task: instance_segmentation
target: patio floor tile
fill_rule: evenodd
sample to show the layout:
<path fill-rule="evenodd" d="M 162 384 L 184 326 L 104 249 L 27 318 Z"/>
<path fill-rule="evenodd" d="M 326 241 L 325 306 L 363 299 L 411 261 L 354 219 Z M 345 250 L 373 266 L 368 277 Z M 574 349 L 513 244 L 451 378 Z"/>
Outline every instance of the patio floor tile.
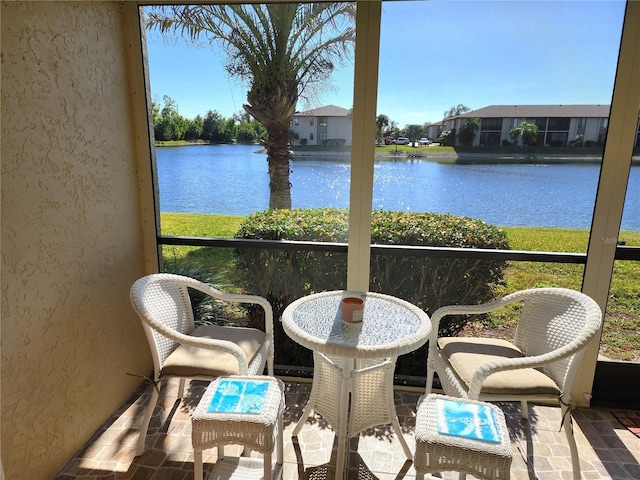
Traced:
<path fill-rule="evenodd" d="M 163 387 L 161 399 L 154 412 L 146 441 L 147 451 L 136 458 L 134 449 L 138 434 L 137 429 L 146 404 L 150 397 L 150 386 L 144 385 L 115 412 L 113 416 L 57 475 L 56 480 L 86 479 L 184 480 L 193 478 L 193 457 L 190 418 L 207 384 L 201 381 L 192 381 L 186 387 L 182 402 L 177 399 L 177 383 Z M 640 412 L 618 412 L 592 408 L 573 410 L 575 434 L 581 460 L 582 478 L 586 480 L 625 479 L 640 479 L 640 440 L 634 429 L 640 429 Z M 570 455 L 564 432 L 560 427 L 560 409 L 554 406 L 530 405 L 530 422 L 522 421 L 518 405 L 501 403 L 509 427 L 514 455 L 510 477 L 515 480 L 572 480 Z M 284 379 L 286 385 L 284 420 L 284 463 L 281 469 L 282 480 L 319 480 L 335 478 L 336 449 L 333 429 L 319 414 L 308 417 L 297 439 L 291 435 L 310 393 L 310 383 Z M 395 431 L 391 426 L 380 426 L 365 431 L 349 440 L 347 480 L 389 480 L 412 479 L 416 476 L 412 463 L 406 459 Z M 396 407 L 403 435 L 413 452 L 416 403 L 422 392 L 399 390 L 395 394 Z M 217 460 L 217 450 L 211 449 L 203 453 L 205 479 Z M 240 455 L 241 448 L 227 445 L 225 455 Z M 459 477 L 455 472 L 446 472 L 441 475 L 444 480 L 453 480 Z"/>

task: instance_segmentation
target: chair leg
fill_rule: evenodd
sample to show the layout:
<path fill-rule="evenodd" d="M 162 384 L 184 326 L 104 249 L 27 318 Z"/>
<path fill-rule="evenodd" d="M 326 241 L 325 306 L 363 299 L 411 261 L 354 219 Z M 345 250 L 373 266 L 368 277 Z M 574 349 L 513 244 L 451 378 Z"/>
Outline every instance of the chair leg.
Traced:
<path fill-rule="evenodd" d="M 581 480 L 581 472 L 578 452 L 573 430 L 572 416 L 570 410 L 563 404 L 561 409 L 565 431 L 570 450 L 574 480 Z"/>
<path fill-rule="evenodd" d="M 434 371 L 432 367 L 428 367 L 427 373 L 426 382 L 425 394 L 430 394 L 432 390 L 433 384 L 434 375 Z"/>
<path fill-rule="evenodd" d="M 158 384 L 158 387 L 152 389 L 152 394 L 145 412 L 139 431 L 139 437 L 136 446 L 136 456 L 141 455 L 144 451 L 145 442 L 148 428 L 151 418 L 159 397 Z"/>
<path fill-rule="evenodd" d="M 292 436 L 297 437 L 299 434 L 306 421 L 310 415 L 313 408 L 313 396 L 310 396 L 307 404 L 297 424 L 292 433 Z"/>

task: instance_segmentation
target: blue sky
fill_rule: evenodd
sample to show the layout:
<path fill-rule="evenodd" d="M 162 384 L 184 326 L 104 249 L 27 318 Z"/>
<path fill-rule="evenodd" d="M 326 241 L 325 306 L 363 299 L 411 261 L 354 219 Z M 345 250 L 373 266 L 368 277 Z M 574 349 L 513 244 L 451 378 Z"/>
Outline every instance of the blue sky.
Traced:
<path fill-rule="evenodd" d="M 496 104 L 610 104 L 625 5 L 623 0 L 592 1 L 486 0 L 383 2 L 378 101 L 377 114 L 385 114 L 399 125 L 439 121 L 448 108 L 462 103 L 473 109 Z M 248 87 L 229 77 L 224 70 L 225 54 L 209 47 L 196 48 L 183 42 L 167 43 L 155 32 L 147 32 L 152 99 L 161 102 L 164 94 L 175 100 L 182 115 L 190 119 L 214 109 L 227 118 L 241 110 Z M 331 104 L 351 109 L 353 94 L 353 64 L 338 68 L 328 84 L 306 101 L 299 104 L 301 110 Z"/>

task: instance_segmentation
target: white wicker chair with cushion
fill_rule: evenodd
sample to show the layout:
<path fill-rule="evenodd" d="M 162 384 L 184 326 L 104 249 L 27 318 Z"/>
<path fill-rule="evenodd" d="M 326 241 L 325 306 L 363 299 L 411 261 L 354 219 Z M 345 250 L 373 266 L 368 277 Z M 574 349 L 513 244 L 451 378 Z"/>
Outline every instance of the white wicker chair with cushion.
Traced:
<path fill-rule="evenodd" d="M 159 382 L 174 377 L 180 378 L 179 398 L 183 396 L 184 378 L 209 380 L 224 375 L 259 375 L 263 373 L 266 363 L 268 375 L 273 376 L 273 362 L 274 348 L 272 307 L 267 300 L 258 296 L 223 293 L 209 285 L 188 277 L 170 274 L 154 274 L 140 278 L 131 286 L 130 296 L 133 307 L 139 316 L 150 346 L 154 367 L 154 388 L 141 425 L 136 450 L 137 455 L 143 453 L 148 426 L 159 395 Z M 260 305 L 264 309 L 265 331 L 253 328 L 211 325 L 195 326 L 188 288 L 200 291 L 220 301 Z"/>
<path fill-rule="evenodd" d="M 560 403 L 564 427 L 570 448 L 574 479 L 580 479 L 580 464 L 570 414 L 570 396 L 572 383 L 586 346 L 599 333 L 602 322 L 602 313 L 597 303 L 587 295 L 573 290 L 560 288 L 542 288 L 519 291 L 483 305 L 463 306 L 447 306 L 436 310 L 432 316 L 432 330 L 429 344 L 427 384 L 426 392 L 430 394 L 434 374 L 436 372 L 446 395 L 485 401 L 521 401 L 523 418 L 528 418 L 528 402 Z M 492 338 L 438 337 L 439 322 L 444 316 L 486 313 L 516 302 L 521 303 L 520 315 L 514 339 L 510 341 Z"/>

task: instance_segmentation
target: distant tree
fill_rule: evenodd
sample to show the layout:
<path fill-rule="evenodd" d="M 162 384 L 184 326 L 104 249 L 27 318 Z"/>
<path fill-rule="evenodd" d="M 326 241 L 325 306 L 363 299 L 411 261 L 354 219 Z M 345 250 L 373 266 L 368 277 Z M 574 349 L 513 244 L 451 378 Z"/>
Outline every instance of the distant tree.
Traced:
<path fill-rule="evenodd" d="M 203 120 L 203 130 L 201 138 L 211 143 L 224 143 L 224 118 L 216 111 L 209 110 Z"/>
<path fill-rule="evenodd" d="M 386 129 L 389 125 L 389 119 L 387 115 L 382 114 L 377 116 L 376 121 L 376 137 L 379 143 L 382 144 L 383 137 Z"/>
<path fill-rule="evenodd" d="M 415 124 L 405 125 L 405 135 L 412 141 L 412 146 L 416 147 L 416 142 L 422 135 L 423 130 L 421 125 Z"/>
<path fill-rule="evenodd" d="M 514 143 L 517 143 L 520 138 L 521 140 L 521 145 L 533 146 L 537 144 L 538 129 L 537 124 L 524 120 L 517 126 L 511 129 L 509 133 L 512 138 Z"/>
<path fill-rule="evenodd" d="M 457 116 L 463 113 L 465 113 L 471 111 L 471 109 L 463 104 L 460 104 L 456 106 L 453 106 L 443 114 L 445 119 Z"/>
<path fill-rule="evenodd" d="M 237 127 L 235 119 L 232 117 L 224 120 L 223 123 L 222 134 L 223 138 L 222 143 L 232 143 L 234 138 L 236 138 L 237 134 Z"/>
<path fill-rule="evenodd" d="M 233 116 L 234 120 L 239 124 L 243 123 L 244 122 L 250 122 L 254 119 L 253 118 L 250 114 L 245 111 L 239 111 L 233 114 Z"/>
<path fill-rule="evenodd" d="M 243 121 L 236 127 L 236 141 L 239 143 L 255 143 L 261 141 L 266 135 L 264 127 L 258 122 L 252 118 L 250 116 L 248 121 Z"/>
<path fill-rule="evenodd" d="M 390 120 L 388 125 L 386 129 L 386 135 L 390 137 L 398 137 L 400 134 L 400 130 L 397 124 L 397 122 Z"/>
<path fill-rule="evenodd" d="M 198 114 L 194 119 L 190 121 L 187 130 L 185 134 L 185 140 L 194 141 L 200 139 L 203 131 L 203 118 Z"/>
<path fill-rule="evenodd" d="M 176 102 L 166 94 L 163 98 L 163 106 L 161 110 L 157 105 L 152 108 L 152 112 L 154 124 L 154 129 L 155 139 L 160 141 L 183 140 L 190 122 L 179 114 Z"/>
<path fill-rule="evenodd" d="M 460 127 L 457 135 L 457 139 L 459 143 L 463 146 L 467 147 L 472 146 L 476 133 L 479 128 L 480 118 L 469 118 L 464 125 Z"/>
<path fill-rule="evenodd" d="M 291 122 L 299 97 L 314 85 L 327 80 L 338 62 L 350 56 L 355 40 L 355 3 L 345 2 L 308 3 L 189 5 L 151 7 L 147 12 L 146 23 L 147 28 L 158 28 L 162 33 L 178 35 L 195 44 L 219 44 L 227 51 L 226 71 L 233 76 L 248 82 L 247 104 L 243 105 L 243 109 L 261 123 L 269 134 L 264 142 L 269 167 L 270 185 L 269 209 L 291 208 L 290 159 L 289 147 Z"/>

